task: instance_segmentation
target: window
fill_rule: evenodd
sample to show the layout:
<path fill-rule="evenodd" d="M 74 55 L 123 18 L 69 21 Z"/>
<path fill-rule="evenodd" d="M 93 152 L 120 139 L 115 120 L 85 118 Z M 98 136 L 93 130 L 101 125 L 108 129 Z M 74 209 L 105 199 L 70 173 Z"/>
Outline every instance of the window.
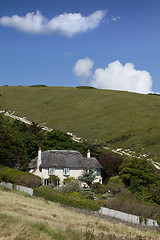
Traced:
<path fill-rule="evenodd" d="M 48 179 L 44 179 L 44 185 L 48 185 Z"/>
<path fill-rule="evenodd" d="M 95 169 L 95 171 L 97 174 L 101 174 L 101 170 L 99 169 Z"/>
<path fill-rule="evenodd" d="M 48 167 L 48 175 L 55 175 L 55 168 L 50 167 L 49 169 Z"/>
<path fill-rule="evenodd" d="M 63 175 L 70 175 L 70 169 L 68 168 L 64 168 L 63 173 Z"/>

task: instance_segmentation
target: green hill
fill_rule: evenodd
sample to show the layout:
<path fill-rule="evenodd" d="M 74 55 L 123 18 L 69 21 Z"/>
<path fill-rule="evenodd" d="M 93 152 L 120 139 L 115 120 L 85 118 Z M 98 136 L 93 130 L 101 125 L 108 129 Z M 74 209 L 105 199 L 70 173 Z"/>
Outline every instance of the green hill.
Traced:
<path fill-rule="evenodd" d="M 157 161 L 159 161 L 160 153 L 159 154 L 160 144 L 160 97 L 157 95 L 146 95 L 126 92 L 92 89 L 78 88 L 56 87 L 42 87 L 44 86 L 33 87 L 15 86 L 17 87 L 4 86 L 0 88 L 0 110 L 8 110 L 15 111 L 15 115 L 20 116 L 27 117 L 29 120 L 40 123 L 47 123 L 47 126 L 55 129 L 59 129 L 66 132 L 71 132 L 78 136 L 93 142 L 102 143 L 106 146 L 114 149 L 119 148 L 135 150 L 138 153 L 147 153 L 151 157 Z"/>

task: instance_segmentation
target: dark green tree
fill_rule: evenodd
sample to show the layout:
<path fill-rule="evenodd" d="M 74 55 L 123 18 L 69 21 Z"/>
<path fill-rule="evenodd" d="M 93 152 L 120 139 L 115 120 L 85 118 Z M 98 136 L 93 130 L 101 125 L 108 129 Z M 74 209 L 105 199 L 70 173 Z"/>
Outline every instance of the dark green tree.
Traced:
<path fill-rule="evenodd" d="M 126 186 L 130 187 L 129 188 L 133 193 L 138 192 L 142 192 L 143 188 L 148 186 L 154 183 L 157 179 L 156 175 L 155 174 L 155 167 L 148 161 L 145 159 L 132 158 L 125 160 L 120 167 L 120 175 L 122 179 Z"/>

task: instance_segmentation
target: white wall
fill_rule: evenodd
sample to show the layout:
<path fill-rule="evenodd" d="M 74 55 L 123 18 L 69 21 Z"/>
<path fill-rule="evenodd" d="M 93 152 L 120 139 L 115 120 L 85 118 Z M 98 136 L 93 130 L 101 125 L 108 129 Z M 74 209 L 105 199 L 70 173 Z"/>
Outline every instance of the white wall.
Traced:
<path fill-rule="evenodd" d="M 60 179 L 60 183 L 62 183 L 62 181 L 68 177 L 73 177 L 77 179 L 78 177 L 82 175 L 83 170 L 81 169 L 82 170 L 78 169 L 70 169 L 70 175 L 68 176 L 64 176 L 63 173 L 63 169 L 55 169 L 55 175 L 59 177 Z M 49 177 L 48 172 L 48 168 L 46 169 L 43 168 L 41 172 L 40 172 L 38 168 L 35 172 L 32 173 L 35 174 L 37 176 L 38 176 L 42 179 L 48 179 Z M 95 182 L 99 182 L 102 183 L 102 178 L 101 176 L 97 176 L 97 180 L 96 178 Z"/>
<path fill-rule="evenodd" d="M 124 221 L 136 224 L 140 224 L 140 219 L 140 217 L 135 215 L 129 214 L 122 212 L 107 208 L 101 207 L 100 212 L 98 213 L 105 215 L 106 215 L 120 219 Z M 149 226 L 153 226 L 158 227 L 158 224 L 156 220 L 148 219 L 147 220 L 146 224 L 145 222 L 145 218 L 143 218 L 143 222 L 141 224 L 144 225 Z"/>
<path fill-rule="evenodd" d="M 27 193 L 32 196 L 33 194 L 33 189 L 31 188 L 26 187 L 18 185 L 17 185 L 10 183 L 4 182 L 0 182 L 0 186 L 15 190 L 16 190 Z"/>

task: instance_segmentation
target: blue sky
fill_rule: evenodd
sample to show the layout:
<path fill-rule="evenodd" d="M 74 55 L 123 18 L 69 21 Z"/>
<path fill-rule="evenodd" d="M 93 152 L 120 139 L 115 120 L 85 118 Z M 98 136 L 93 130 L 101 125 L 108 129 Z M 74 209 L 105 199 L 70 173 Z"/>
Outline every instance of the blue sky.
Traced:
<path fill-rule="evenodd" d="M 74 87 L 80 85 L 89 85 L 99 88 L 131 91 L 136 92 L 145 93 L 153 91 L 160 92 L 159 75 L 160 77 L 160 0 L 80 0 L 82 1 L 69 0 L 0 0 L 0 85 L 22 85 L 45 84 L 49 86 L 63 86 Z M 26 14 L 33 13 L 28 24 Z M 17 18 L 15 21 L 15 14 Z"/>

